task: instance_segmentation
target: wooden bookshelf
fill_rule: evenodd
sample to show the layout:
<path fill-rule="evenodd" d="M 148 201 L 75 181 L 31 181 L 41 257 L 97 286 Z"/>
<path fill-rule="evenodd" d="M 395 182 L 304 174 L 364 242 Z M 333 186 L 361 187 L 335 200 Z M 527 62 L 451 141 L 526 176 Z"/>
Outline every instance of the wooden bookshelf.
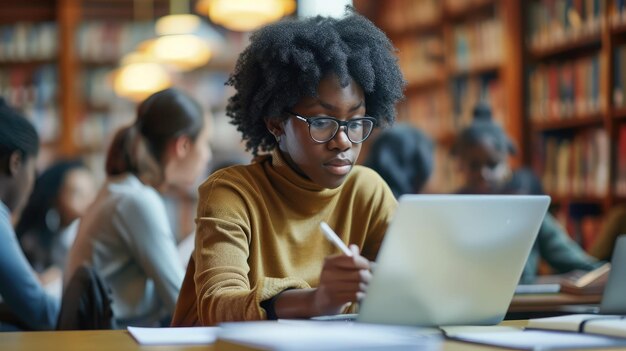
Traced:
<path fill-rule="evenodd" d="M 616 106 L 614 99 L 618 92 L 615 87 L 617 71 L 614 56 L 618 47 L 626 42 L 623 35 L 626 31 L 626 27 L 623 23 L 617 26 L 612 24 L 613 11 L 616 0 L 592 0 L 580 3 L 556 0 L 553 5 L 568 16 L 547 10 L 547 1 L 531 0 L 525 13 L 526 39 L 525 50 L 528 60 L 526 66 L 526 72 L 537 72 L 537 67 L 543 67 L 543 76 L 538 76 L 545 84 L 542 88 L 531 74 L 525 82 L 529 107 L 527 117 L 530 121 L 531 131 L 530 139 L 532 145 L 543 145 L 531 157 L 530 161 L 544 181 L 544 187 L 556 188 L 562 190 L 556 192 L 552 189 L 554 203 L 564 206 L 564 218 L 568 227 L 578 227 L 585 217 L 596 217 L 598 209 L 604 214 L 620 201 L 616 188 L 616 181 L 618 172 L 620 128 L 626 118 L 626 108 Z M 543 111 L 543 119 L 531 114 L 538 108 Z M 572 205 L 579 205 L 575 215 L 567 212 Z M 574 111 L 582 107 L 589 112 Z M 582 81 L 578 89 L 575 85 L 577 81 Z M 540 46 L 536 43 L 549 44 Z"/>
<path fill-rule="evenodd" d="M 369 16 L 390 38 L 399 51 L 400 63 L 408 83 L 405 101 L 398 106 L 398 121 L 411 123 L 421 129 L 433 138 L 437 148 L 435 177 L 443 177 L 431 191 L 439 193 L 454 192 L 460 184 L 449 149 L 454 141 L 457 132 L 471 122 L 471 111 L 480 99 L 486 99 L 494 111 L 494 119 L 503 125 L 519 147 L 520 152 L 513 161 L 515 165 L 521 164 L 527 149 L 523 129 L 524 105 L 519 97 L 523 91 L 523 72 L 521 64 L 522 41 L 521 22 L 519 15 L 522 1 L 472 0 L 391 0 L 377 3 L 377 7 L 367 6 L 363 13 Z M 417 53 L 409 52 L 416 47 L 420 47 Z M 359 10 L 361 0 L 354 3 Z M 438 72 L 429 77 L 428 72 Z"/>
<path fill-rule="evenodd" d="M 619 108 L 614 110 L 612 114 L 613 118 L 617 119 L 626 120 L 626 107 L 622 107 L 624 108 Z"/>
<path fill-rule="evenodd" d="M 544 45 L 535 47 L 531 47 L 529 51 L 532 58 L 536 60 L 540 60 L 552 58 L 558 58 L 564 56 L 568 56 L 578 52 L 585 52 L 591 49 L 600 49 L 602 42 L 600 33 L 589 35 L 584 35 L 579 38 L 571 39 L 564 41 L 560 43 Z"/>

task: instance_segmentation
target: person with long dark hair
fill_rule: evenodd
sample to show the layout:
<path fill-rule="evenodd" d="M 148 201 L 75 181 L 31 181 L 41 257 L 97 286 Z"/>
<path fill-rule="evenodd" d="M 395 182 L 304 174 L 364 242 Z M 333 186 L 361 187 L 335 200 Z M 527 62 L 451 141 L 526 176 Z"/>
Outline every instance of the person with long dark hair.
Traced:
<path fill-rule="evenodd" d="M 90 262 L 111 289 L 113 302 L 112 306 L 116 325 L 121 328 L 128 326 L 157 326 L 169 323 L 184 274 L 177 252 L 175 235 L 171 231 L 165 206 L 159 192 L 169 187 L 191 187 L 206 168 L 211 155 L 209 145 L 209 122 L 200 105 L 189 95 L 177 89 L 168 89 L 153 94 L 139 105 L 135 123 L 120 130 L 113 139 L 106 160 L 107 181 L 101 189 L 95 201 L 81 220 L 77 237 L 71 251 L 65 277 L 69 278 L 80 264 Z"/>
<path fill-rule="evenodd" d="M 44 171 L 37 179 L 33 190 L 16 226 L 16 232 L 23 250 L 30 263 L 38 273 L 43 273 L 51 269 L 62 270 L 65 265 L 67 255 L 76 235 L 78 224 L 78 219 L 87 209 L 95 197 L 95 181 L 92 174 L 80 160 L 62 160 L 55 163 Z"/>

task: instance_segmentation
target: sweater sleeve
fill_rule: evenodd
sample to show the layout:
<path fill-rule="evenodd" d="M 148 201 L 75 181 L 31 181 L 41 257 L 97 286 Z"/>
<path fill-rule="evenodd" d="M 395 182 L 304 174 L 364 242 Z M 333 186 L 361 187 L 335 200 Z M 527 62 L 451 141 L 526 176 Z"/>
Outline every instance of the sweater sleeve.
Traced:
<path fill-rule="evenodd" d="M 126 240 L 133 255 L 148 277 L 153 280 L 156 291 L 167 311 L 173 312 L 184 275 L 184 270 L 180 263 L 175 241 L 167 219 L 167 215 L 161 198 L 155 193 L 141 193 L 131 195 L 121 201 L 117 210 L 117 216 L 121 224 L 121 231 Z"/>
<path fill-rule="evenodd" d="M 55 328 L 60 306 L 60 301 L 45 293 L 19 246 L 17 239 L 13 231 L 0 220 L 0 239 L 2 243 L 0 247 L 0 283 L 0 295 L 12 313 L 26 326 L 35 330 L 50 330 Z"/>
<path fill-rule="evenodd" d="M 198 208 L 195 254 L 195 274 L 194 278 L 197 298 L 198 317 L 201 325 L 213 325 L 221 322 L 266 319 L 266 312 L 261 308 L 260 303 L 271 298 L 284 290 L 291 288 L 308 288 L 309 286 L 304 280 L 296 278 L 259 277 L 257 281 L 249 281 L 250 268 L 248 261 L 250 252 L 249 247 L 251 232 L 251 205 L 245 195 L 238 191 L 237 187 L 219 179 L 207 182 L 200 189 L 200 201 Z"/>
<path fill-rule="evenodd" d="M 538 243 L 540 255 L 549 265 L 559 273 L 564 273 L 573 270 L 591 270 L 597 267 L 599 263 L 596 259 L 586 254 L 582 248 L 577 243 L 573 241 L 555 219 L 549 214 L 547 214 L 541 226 L 538 236 Z"/>

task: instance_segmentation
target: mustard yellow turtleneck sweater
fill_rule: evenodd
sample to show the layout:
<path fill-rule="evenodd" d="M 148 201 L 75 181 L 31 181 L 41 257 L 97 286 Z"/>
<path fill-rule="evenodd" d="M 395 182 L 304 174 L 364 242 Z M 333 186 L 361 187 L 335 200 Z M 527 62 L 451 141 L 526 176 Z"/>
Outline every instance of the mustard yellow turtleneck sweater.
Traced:
<path fill-rule="evenodd" d="M 323 188 L 295 173 L 278 152 L 274 152 L 270 155 L 260 157 L 251 165 L 231 167 L 214 173 L 200 186 L 195 247 L 180 293 L 172 322 L 173 326 L 212 325 L 222 322 L 266 319 L 266 314 L 260 303 L 289 288 L 317 287 L 324 257 L 340 252 L 320 233 L 319 224 L 325 220 L 346 243 L 359 245 L 365 258 L 374 260 L 392 215 L 396 208 L 396 200 L 386 184 L 375 172 L 365 167 L 355 166 L 341 186 L 335 189 Z"/>

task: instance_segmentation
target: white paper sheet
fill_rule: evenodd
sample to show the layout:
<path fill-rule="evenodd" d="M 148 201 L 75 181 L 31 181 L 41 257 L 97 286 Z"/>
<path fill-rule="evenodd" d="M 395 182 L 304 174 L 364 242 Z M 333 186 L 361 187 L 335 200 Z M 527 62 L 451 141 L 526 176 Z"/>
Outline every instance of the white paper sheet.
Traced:
<path fill-rule="evenodd" d="M 528 350 L 561 349 L 575 349 L 594 348 L 622 346 L 626 345 L 626 339 L 621 340 L 602 336 L 567 332 L 547 331 L 533 330 L 528 330 L 524 331 L 503 332 L 489 333 L 475 333 L 457 334 L 451 339 L 469 342 L 496 346 L 510 348 Z"/>
<path fill-rule="evenodd" d="M 172 345 L 195 344 L 211 344 L 215 342 L 220 327 L 188 327 L 166 328 L 155 328 L 133 327 L 129 326 L 128 330 L 135 340 L 142 345 Z"/>

